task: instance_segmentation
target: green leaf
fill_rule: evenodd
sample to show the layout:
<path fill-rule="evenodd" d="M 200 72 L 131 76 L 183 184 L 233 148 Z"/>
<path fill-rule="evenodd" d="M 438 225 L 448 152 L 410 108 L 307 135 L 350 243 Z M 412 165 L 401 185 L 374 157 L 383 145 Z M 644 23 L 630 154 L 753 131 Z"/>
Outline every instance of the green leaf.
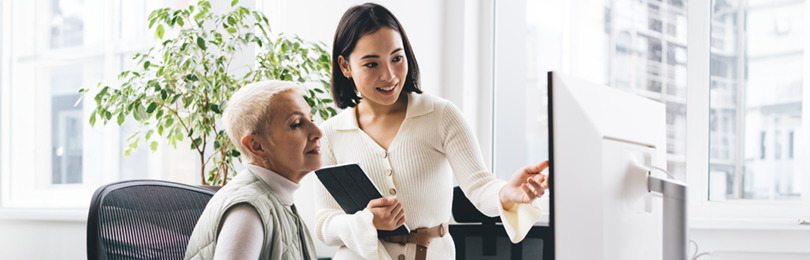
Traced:
<path fill-rule="evenodd" d="M 193 140 L 190 148 L 193 150 L 198 146 L 202 146 L 202 139 L 199 137 Z"/>
<path fill-rule="evenodd" d="M 120 112 L 117 117 L 117 122 L 119 126 L 121 126 L 125 120 L 125 116 L 124 112 Z"/>
<path fill-rule="evenodd" d="M 239 1 L 240 0 L 233 0 L 231 3 L 231 5 L 232 7 L 236 5 Z"/>
<path fill-rule="evenodd" d="M 202 37 L 198 37 L 196 41 L 198 46 L 203 50 L 206 50 L 206 46 L 205 41 Z"/>
<path fill-rule="evenodd" d="M 105 122 L 106 124 L 106 120 L 110 120 L 112 117 L 112 113 L 108 111 L 105 111 L 104 114 L 106 119 Z"/>
<path fill-rule="evenodd" d="M 153 102 L 151 103 L 150 103 L 146 111 L 146 113 L 150 114 L 154 112 L 154 111 L 157 107 L 157 103 Z"/>
<path fill-rule="evenodd" d="M 150 61 L 146 61 L 143 65 L 144 70 L 148 70 L 149 67 L 151 63 Z"/>
<path fill-rule="evenodd" d="M 163 24 L 159 24 L 157 28 L 155 33 L 155 37 L 159 39 L 162 39 L 164 34 L 164 29 L 162 25 Z"/>
<path fill-rule="evenodd" d="M 314 90 L 315 92 L 323 94 L 325 92 L 319 88 L 315 88 Z"/>
<path fill-rule="evenodd" d="M 155 117 L 157 119 L 161 118 L 163 116 L 164 110 L 158 110 Z"/>
<path fill-rule="evenodd" d="M 184 137 L 184 136 L 180 127 L 175 127 L 174 135 L 174 139 L 178 141 L 182 141 Z"/>
<path fill-rule="evenodd" d="M 183 94 L 178 94 L 174 96 L 171 101 L 170 104 L 174 104 L 182 95 Z"/>
<path fill-rule="evenodd" d="M 129 142 L 139 134 L 140 134 L 140 131 L 137 131 L 133 133 L 125 140 L 128 142 Z"/>
<path fill-rule="evenodd" d="M 96 121 L 96 111 L 95 110 L 90 114 L 89 123 L 92 125 L 90 126 L 94 126 L 94 125 Z"/>
<path fill-rule="evenodd" d="M 176 20 L 177 24 L 179 24 L 182 28 L 184 25 L 184 21 L 182 17 L 177 17 L 177 22 Z"/>
<path fill-rule="evenodd" d="M 133 116 L 134 116 L 136 120 L 140 121 L 144 121 L 148 119 L 149 116 L 148 115 L 145 110 L 146 110 L 144 107 L 141 103 L 137 103 L 139 104 L 135 105 L 134 110 Z"/>
<path fill-rule="evenodd" d="M 157 149 L 158 147 L 158 143 L 155 141 L 154 141 L 150 144 L 150 148 L 153 154 Z"/>
<path fill-rule="evenodd" d="M 144 140 L 148 140 L 152 137 L 151 136 L 154 132 L 154 130 L 148 130 L 146 134 Z"/>
<path fill-rule="evenodd" d="M 237 32 L 237 29 L 233 27 L 229 28 L 228 28 L 225 30 L 231 34 L 233 34 Z"/>
<path fill-rule="evenodd" d="M 235 20 L 233 17 L 234 16 L 229 16 L 227 19 L 228 24 L 232 26 L 236 26 L 237 24 L 236 18 Z"/>

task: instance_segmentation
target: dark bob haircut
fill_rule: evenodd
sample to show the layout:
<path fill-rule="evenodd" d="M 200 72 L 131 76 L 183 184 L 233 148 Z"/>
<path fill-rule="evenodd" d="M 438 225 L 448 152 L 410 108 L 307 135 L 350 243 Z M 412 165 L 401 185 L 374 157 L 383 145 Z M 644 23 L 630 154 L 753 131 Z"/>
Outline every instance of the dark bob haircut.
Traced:
<path fill-rule="evenodd" d="M 408 38 L 400 23 L 392 13 L 383 6 L 372 3 L 367 3 L 352 7 L 345 12 L 340 21 L 335 34 L 332 55 L 332 69 L 331 88 L 334 101 L 339 108 L 343 109 L 356 106 L 361 99 L 357 94 L 357 90 L 353 81 L 343 75 L 337 58 L 342 55 L 348 62 L 348 57 L 354 49 L 359 39 L 364 35 L 374 33 L 384 26 L 399 32 L 403 42 L 403 46 L 408 66 L 408 71 L 403 88 L 404 93 L 415 92 L 421 94 L 419 69 Z"/>

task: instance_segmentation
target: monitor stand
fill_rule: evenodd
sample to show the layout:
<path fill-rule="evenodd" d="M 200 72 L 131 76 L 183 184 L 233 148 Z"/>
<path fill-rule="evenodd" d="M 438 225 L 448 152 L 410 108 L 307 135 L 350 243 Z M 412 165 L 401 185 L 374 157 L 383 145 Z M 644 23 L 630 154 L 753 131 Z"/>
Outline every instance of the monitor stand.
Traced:
<path fill-rule="evenodd" d="M 663 260 L 687 260 L 687 248 L 688 244 L 687 231 L 687 209 L 686 205 L 687 195 L 687 188 L 686 184 L 673 180 L 654 177 L 648 175 L 648 187 L 649 191 L 663 194 Z"/>

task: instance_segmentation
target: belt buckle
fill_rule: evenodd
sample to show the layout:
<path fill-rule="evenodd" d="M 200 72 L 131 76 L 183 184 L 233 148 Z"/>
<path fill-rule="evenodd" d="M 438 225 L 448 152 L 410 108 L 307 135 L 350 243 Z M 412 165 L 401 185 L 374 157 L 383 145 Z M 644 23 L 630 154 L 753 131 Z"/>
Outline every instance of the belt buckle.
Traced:
<path fill-rule="evenodd" d="M 445 225 L 443 224 L 442 223 L 439 227 L 439 233 L 440 237 L 443 237 L 444 236 L 446 231 L 445 229 Z"/>

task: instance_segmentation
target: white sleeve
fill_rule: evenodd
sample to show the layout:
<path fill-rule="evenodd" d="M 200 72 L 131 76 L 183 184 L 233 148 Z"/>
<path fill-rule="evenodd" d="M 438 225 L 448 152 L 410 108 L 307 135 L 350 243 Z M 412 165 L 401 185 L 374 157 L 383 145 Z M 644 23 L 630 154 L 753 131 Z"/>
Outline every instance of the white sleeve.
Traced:
<path fill-rule="evenodd" d="M 377 231 L 373 224 L 373 215 L 367 208 L 352 215 L 345 214 L 339 205 L 319 180 L 314 186 L 315 193 L 316 213 L 316 225 L 315 232 L 318 239 L 329 246 L 345 246 L 349 249 L 365 259 L 391 259 L 382 244 L 377 238 Z M 336 160 L 327 138 L 325 137 L 321 139 L 322 152 L 322 167 L 336 165 Z"/>
<path fill-rule="evenodd" d="M 252 260 L 259 259 L 264 242 L 264 228 L 260 216 L 253 206 L 246 203 L 241 203 L 232 207 L 225 212 L 218 235 L 214 255 L 214 260 L 231 259 L 237 259 Z"/>
<path fill-rule="evenodd" d="M 442 123 L 443 143 L 446 155 L 453 171 L 454 175 L 465 195 L 483 214 L 492 217 L 499 215 L 506 231 L 513 243 L 521 242 L 531 227 L 541 216 L 542 210 L 529 204 L 517 204 L 509 209 L 504 209 L 499 198 L 499 193 L 507 181 L 497 179 L 494 174 L 490 173 L 485 166 L 482 154 L 476 138 L 461 112 L 454 104 L 448 102 L 443 110 Z"/>

